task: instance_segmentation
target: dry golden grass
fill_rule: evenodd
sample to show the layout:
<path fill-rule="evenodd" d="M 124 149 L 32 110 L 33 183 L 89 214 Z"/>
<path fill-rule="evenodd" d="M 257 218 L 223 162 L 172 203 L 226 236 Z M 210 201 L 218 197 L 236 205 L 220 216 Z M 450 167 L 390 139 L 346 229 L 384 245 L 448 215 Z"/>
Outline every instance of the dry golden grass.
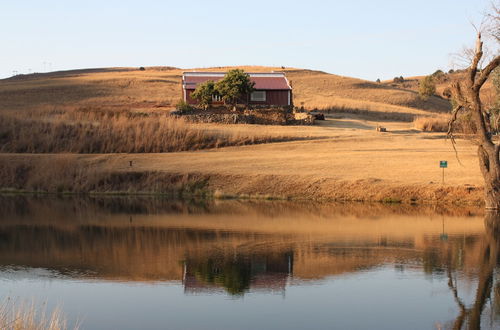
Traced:
<path fill-rule="evenodd" d="M 430 114 L 426 111 L 389 105 L 387 104 L 379 104 L 371 102 L 354 100 L 347 102 L 341 101 L 336 105 L 315 109 L 313 113 L 320 112 L 328 114 L 335 117 L 358 115 L 366 119 L 370 120 L 391 121 L 410 122 L 419 116 L 440 116 L 438 115 Z"/>
<path fill-rule="evenodd" d="M 56 308 L 50 315 L 47 315 L 45 311 L 38 308 L 33 302 L 28 304 L 26 303 L 17 304 L 7 298 L 0 307 L 0 328 L 4 330 L 62 330 L 67 329 L 67 322 L 61 314 L 60 310 Z"/>
<path fill-rule="evenodd" d="M 428 117 L 417 117 L 413 122 L 415 128 L 416 128 L 424 132 L 447 132 L 449 119 L 448 117 L 440 117 L 436 118 Z"/>
<path fill-rule="evenodd" d="M 88 173 L 71 189 L 72 178 L 47 170 L 60 179 L 52 180 L 42 169 L 59 160 L 52 155 L 4 155 L 0 157 L 5 165 L 1 188 L 36 189 L 55 191 L 109 191 L 117 190 L 151 192 L 168 190 L 166 185 L 154 182 L 161 179 L 168 183 L 171 177 L 191 176 L 208 180 L 210 190 L 221 195 L 253 195 L 301 198 L 323 198 L 377 200 L 438 200 L 442 199 L 477 200 L 479 189 L 469 195 L 464 185 L 482 186 L 482 182 L 476 161 L 474 146 L 466 141 L 459 141 L 459 154 L 464 167 L 457 165 L 452 147 L 442 134 L 423 133 L 415 128 L 412 122 L 415 117 L 429 117 L 438 119 L 449 110 L 448 102 L 437 97 L 422 102 L 415 91 L 313 71 L 293 69 L 285 70 L 294 87 L 295 105 L 323 109 L 328 119 L 311 127 L 239 125 L 191 124 L 167 118 L 166 114 L 181 95 L 180 82 L 182 70 L 169 68 L 148 68 L 144 71 L 125 68 L 67 72 L 20 77 L 0 81 L 0 114 L 7 123 L 0 126 L 6 133 L 0 134 L 3 151 L 34 152 L 150 152 L 192 150 L 221 146 L 239 146 L 201 151 L 164 154 L 68 155 L 74 169 L 68 173 Z M 436 183 L 441 180 L 438 161 L 448 159 L 447 185 L 441 189 Z M 282 69 L 263 67 L 243 67 L 247 71 L 265 71 Z M 240 145 L 284 140 L 301 140 L 250 146 Z M 377 125 L 386 126 L 388 133 L 374 132 Z M 9 135 L 15 137 L 15 146 L 4 142 Z M 14 175 L 21 184 L 8 179 L 8 175 Z M 29 173 L 25 179 L 18 173 Z M 229 68 L 217 68 L 205 70 L 225 70 Z M 133 167 L 128 166 L 131 159 L 134 163 Z"/>
<path fill-rule="evenodd" d="M 171 68 L 153 67 L 142 71 L 131 68 L 117 68 L 73 71 L 23 76 L 0 81 L 0 111 L 10 110 L 23 111 L 30 109 L 56 108 L 60 107 L 77 108 L 84 106 L 97 106 L 116 109 L 126 107 L 132 110 L 142 111 L 146 110 L 157 111 L 164 109 L 171 109 L 181 97 L 181 75 L 184 70 Z M 343 106 L 353 108 L 363 108 L 368 105 L 375 111 L 394 111 L 407 112 L 418 111 L 444 112 L 450 109 L 447 101 L 433 97 L 426 101 L 421 101 L 415 91 L 385 85 L 353 78 L 343 77 L 318 71 L 295 69 L 284 69 L 294 88 L 294 102 L 296 106 L 304 106 L 309 109 L 317 108 L 322 109 Z M 248 72 L 283 71 L 280 67 L 265 67 L 245 66 L 241 67 Z M 207 68 L 192 70 L 217 71 L 226 71 L 233 67 Z"/>
<path fill-rule="evenodd" d="M 431 117 L 427 116 L 421 117 L 416 117 L 413 122 L 414 127 L 419 130 L 423 132 L 447 132 L 450 118 L 450 116 L 443 115 L 439 116 Z M 470 139 L 476 131 L 474 124 L 470 121 L 470 114 L 464 113 L 466 114 L 459 114 L 453 126 L 454 134 L 456 136 L 461 135 L 461 137 Z"/>
<path fill-rule="evenodd" d="M 439 160 L 448 159 L 450 163 L 448 184 L 477 184 L 481 178 L 476 160 L 475 147 L 466 141 L 459 141 L 457 146 L 463 166 L 459 165 L 449 141 L 444 140 L 444 135 L 420 133 L 411 129 L 411 123 L 405 126 L 387 125 L 388 134 L 374 132 L 375 123 L 357 120 L 338 121 L 345 127 L 339 128 L 325 125 L 321 127 L 331 138 L 313 141 L 301 141 L 220 149 L 208 152 L 179 153 L 146 155 L 138 154 L 133 156 L 115 155 L 105 156 L 110 162 L 106 168 L 121 171 L 128 171 L 127 163 L 123 160 L 130 158 L 137 162 L 137 169 L 163 170 L 172 173 L 204 173 L 253 176 L 254 180 L 260 175 L 277 175 L 291 178 L 308 177 L 319 180 L 326 178 L 341 180 L 361 180 L 374 179 L 419 184 L 440 180 Z"/>
<path fill-rule="evenodd" d="M 69 193 L 90 193 L 95 192 L 118 193 L 150 193 L 161 194 L 176 198 L 189 198 L 196 197 L 205 198 L 208 193 L 207 186 L 207 178 L 201 175 L 180 174 L 176 175 L 158 171 L 148 172 L 139 171 L 135 172 L 121 173 L 99 169 L 94 162 L 88 162 L 83 158 L 79 159 L 70 154 L 55 154 L 42 159 L 33 158 L 27 155 L 22 162 L 15 161 L 15 156 L 0 159 L 0 186 L 4 192 L 23 190 L 34 192 Z"/>
<path fill-rule="evenodd" d="M 71 111 L 67 110 L 41 111 L 32 110 L 22 114 L 9 113 L 5 114 L 0 113 L 0 152 L 57 153 L 63 152 L 86 153 L 151 153 L 195 150 L 228 146 L 285 141 L 296 139 L 297 137 L 261 134 L 253 132 L 222 131 L 206 130 L 202 126 L 189 124 L 181 118 L 174 118 L 165 113 L 146 112 L 142 113 L 123 110 L 103 110 L 99 108 L 84 108 Z"/>
<path fill-rule="evenodd" d="M 339 76 L 317 71 L 303 70 L 292 70 L 287 72 L 287 78 L 293 82 L 294 94 L 294 102 L 297 107 L 303 105 L 308 108 L 328 109 L 327 108 L 343 106 L 349 108 L 358 108 L 363 109 L 366 105 L 375 111 L 410 112 L 419 112 L 423 111 L 430 112 L 446 112 L 450 110 L 450 106 L 448 101 L 435 97 L 429 98 L 429 100 L 424 101 L 419 98 L 417 92 L 405 89 L 353 78 Z"/>
<path fill-rule="evenodd" d="M 336 119 L 328 118 L 319 126 L 301 127 L 300 135 L 323 135 L 323 139 L 224 148 L 205 151 L 161 154 L 69 155 L 64 156 L 77 168 L 81 166 L 92 170 L 77 184 L 72 184 L 72 174 L 64 175 L 55 170 L 59 158 L 53 155 L 0 154 L 1 168 L 8 174 L 0 175 L 0 186 L 4 188 L 34 189 L 58 191 L 56 181 L 65 181 L 62 191 L 134 191 L 155 192 L 168 191 L 171 178 L 186 177 L 206 182 L 206 189 L 220 197 L 231 196 L 247 196 L 288 198 L 422 202 L 481 202 L 482 181 L 476 157 L 475 147 L 468 141 L 458 140 L 458 149 L 461 165 L 457 162 L 453 149 L 441 133 L 423 133 L 412 128 L 413 123 L 382 123 L 387 127 L 388 133 L 375 132 L 376 122 L 350 118 Z M 446 185 L 441 184 L 440 160 L 448 160 L 450 166 L 446 171 Z M 242 129 L 258 130 L 261 126 L 241 125 Z M 294 127 L 280 127 L 281 132 L 290 132 Z M 133 161 L 133 167 L 129 167 L 129 161 Z M 466 184 L 475 187 L 471 191 Z M 43 168 L 55 169 L 47 172 Z M 103 184 L 86 184 L 90 182 Z"/>
<path fill-rule="evenodd" d="M 131 108 L 139 110 L 144 109 L 161 109 L 164 105 L 172 107 L 180 97 L 180 78 L 181 71 L 156 69 L 151 71 L 144 71 L 125 69 L 104 69 L 102 70 L 82 70 L 35 75 L 28 77 L 14 78 L 1 81 L 0 96 L 0 109 L 5 110 L 54 109 L 62 106 L 72 109 L 77 109 L 83 106 L 97 106 L 115 109 Z"/>
<path fill-rule="evenodd" d="M 436 95 L 440 97 L 444 97 L 443 92 L 450 87 L 453 82 L 460 80 L 464 78 L 465 72 L 457 71 L 452 73 L 447 73 L 435 78 L 436 91 Z M 384 85 L 416 92 L 418 92 L 419 82 L 426 76 L 416 76 L 412 77 L 407 77 L 403 83 L 394 83 L 392 80 L 383 82 L 383 86 Z M 483 86 L 481 90 L 481 95 L 483 104 L 491 104 L 494 100 L 496 95 L 494 87 L 490 79 Z"/>
<path fill-rule="evenodd" d="M 188 124 L 182 121 L 168 118 L 167 114 L 181 96 L 181 76 L 183 70 L 166 67 L 152 67 L 142 71 L 132 68 L 91 69 L 20 76 L 0 81 L 0 152 L 66 152 L 89 153 L 135 152 L 164 152 L 194 150 L 234 145 L 240 145 L 291 140 L 298 138 L 295 133 L 285 136 L 278 136 L 273 129 L 264 134 L 264 129 L 251 130 Z M 312 70 L 284 69 L 293 85 L 296 105 L 327 110 L 332 113 L 358 114 L 372 119 L 385 121 L 392 120 L 411 122 L 416 116 L 428 116 L 430 112 L 446 112 L 449 106 L 446 101 L 431 98 L 428 102 L 419 100 L 415 92 L 352 78 L 342 77 Z M 283 69 L 274 67 L 249 67 L 241 67 L 247 71 L 261 72 Z M 231 67 L 197 69 L 208 71 L 225 71 Z"/>

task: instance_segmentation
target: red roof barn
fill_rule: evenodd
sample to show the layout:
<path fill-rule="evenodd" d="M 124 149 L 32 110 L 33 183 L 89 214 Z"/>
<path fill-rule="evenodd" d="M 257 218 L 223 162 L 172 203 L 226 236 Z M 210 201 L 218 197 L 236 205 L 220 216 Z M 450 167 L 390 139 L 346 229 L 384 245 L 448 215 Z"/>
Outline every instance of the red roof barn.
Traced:
<path fill-rule="evenodd" d="M 288 106 L 292 104 L 292 89 L 284 73 L 275 72 L 269 73 L 248 73 L 251 81 L 255 83 L 254 90 L 251 95 L 247 95 L 242 98 L 242 103 L 247 103 L 253 105 Z M 222 79 L 226 73 L 224 72 L 184 72 L 182 78 L 183 96 L 183 100 L 190 104 L 197 104 L 197 101 L 190 96 L 198 84 L 211 80 L 215 82 Z M 213 103 L 221 103 L 220 99 L 214 98 Z"/>

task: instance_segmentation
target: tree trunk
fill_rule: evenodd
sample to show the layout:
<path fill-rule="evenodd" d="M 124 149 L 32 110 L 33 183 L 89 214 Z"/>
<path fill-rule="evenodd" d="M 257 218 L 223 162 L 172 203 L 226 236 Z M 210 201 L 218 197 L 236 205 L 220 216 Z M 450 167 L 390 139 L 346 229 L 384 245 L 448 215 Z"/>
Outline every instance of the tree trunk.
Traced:
<path fill-rule="evenodd" d="M 453 122 L 456 121 L 458 111 L 465 109 L 471 113 L 473 122 L 476 127 L 476 140 L 479 146 L 478 151 L 479 164 L 485 183 L 484 189 L 485 193 L 485 205 L 487 209 L 496 210 L 500 210 L 500 174 L 499 145 L 496 145 L 492 139 L 493 132 L 490 119 L 490 113 L 488 110 L 484 111 L 480 96 L 482 87 L 488 79 L 490 75 L 500 64 L 500 54 L 493 58 L 482 70 L 480 67 L 480 61 L 483 56 L 481 33 L 478 33 L 474 55 L 472 62 L 466 73 L 463 81 L 452 84 L 452 94 L 457 105 L 452 112 L 452 118 L 449 125 L 448 135 L 453 130 Z"/>
<path fill-rule="evenodd" d="M 480 168 L 484 179 L 485 206 L 487 209 L 498 210 L 500 209 L 500 164 L 499 153 L 500 149 L 499 145 L 494 144 L 492 140 L 492 133 L 488 115 L 484 113 L 478 89 L 471 88 L 469 92 L 469 97 L 473 102 L 473 108 L 472 117 L 475 123 L 477 131 L 476 136 L 479 144 L 478 149 L 478 156 Z"/>
<path fill-rule="evenodd" d="M 500 165 L 499 159 L 498 146 L 486 144 L 481 144 L 478 148 L 478 155 L 480 168 L 484 179 L 485 207 L 488 209 L 500 210 L 500 177 L 499 173 Z"/>

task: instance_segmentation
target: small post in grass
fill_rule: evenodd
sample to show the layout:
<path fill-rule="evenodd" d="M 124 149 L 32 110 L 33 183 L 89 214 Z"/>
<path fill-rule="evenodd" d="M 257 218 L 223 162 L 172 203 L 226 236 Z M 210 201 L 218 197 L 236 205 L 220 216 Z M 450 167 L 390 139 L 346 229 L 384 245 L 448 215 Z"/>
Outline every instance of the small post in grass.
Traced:
<path fill-rule="evenodd" d="M 444 171 L 446 167 L 447 169 L 447 165 L 448 165 L 446 160 L 441 160 L 440 163 L 440 168 L 442 168 L 442 182 L 444 185 L 444 177 L 445 179 L 444 173 L 445 173 Z"/>

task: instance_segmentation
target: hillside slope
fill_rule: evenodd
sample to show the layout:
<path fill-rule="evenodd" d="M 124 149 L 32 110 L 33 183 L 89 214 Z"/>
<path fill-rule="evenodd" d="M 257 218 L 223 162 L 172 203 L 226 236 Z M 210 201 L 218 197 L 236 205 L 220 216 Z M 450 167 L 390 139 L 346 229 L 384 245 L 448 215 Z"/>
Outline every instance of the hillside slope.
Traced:
<path fill-rule="evenodd" d="M 444 73 L 434 74 L 434 80 L 436 88 L 436 94 L 444 98 L 443 92 L 447 89 L 449 89 L 452 83 L 464 79 L 465 72 L 463 70 L 459 70 L 449 73 Z M 404 82 L 395 82 L 392 80 L 382 82 L 382 85 L 389 87 L 411 91 L 418 92 L 419 86 L 419 82 L 427 76 L 414 76 L 404 78 Z M 487 80 L 481 89 L 481 95 L 483 102 L 487 104 L 493 102 L 496 96 L 496 92 L 491 80 Z"/>
<path fill-rule="evenodd" d="M 449 110 L 448 102 L 436 96 L 424 102 L 420 100 L 415 90 L 333 75 L 317 71 L 294 69 L 285 70 L 294 87 L 295 105 L 310 108 L 333 108 L 343 113 L 327 113 L 325 121 L 319 121 L 313 126 L 285 126 L 194 124 L 166 115 L 181 97 L 181 69 L 164 67 L 142 69 L 129 68 L 93 69 L 18 76 L 0 81 L 0 145 L 4 151 L 0 155 L 0 191 L 99 192 L 118 192 L 210 194 L 222 196 L 248 196 L 280 198 L 456 203 L 480 203 L 482 183 L 474 145 L 463 139 L 457 144 L 462 165 L 455 161 L 456 154 L 443 133 L 427 133 L 416 129 L 411 121 L 396 120 L 393 113 L 417 115 L 439 115 Z M 449 161 L 445 184 L 441 184 L 442 172 L 438 165 L 443 158 Z M 247 71 L 269 71 L 282 69 L 265 67 L 242 67 Z M 388 130 L 382 133 L 375 130 L 381 124 Z M 377 112 L 378 118 L 370 118 L 371 112 Z M 229 68 L 205 69 L 223 71 Z M 152 142 L 160 148 L 150 148 Z M 392 118 L 381 119 L 388 113 Z"/>
<path fill-rule="evenodd" d="M 6 79 L 0 80 L 0 110 L 52 110 L 57 109 L 64 110 L 99 107 L 109 109 L 127 109 L 140 111 L 173 108 L 181 97 L 181 72 L 189 70 L 169 67 L 149 67 L 142 71 L 136 68 L 113 68 L 74 70 L 40 74 L 22 75 Z M 402 112 L 420 114 L 440 112 L 448 112 L 449 102 L 435 96 L 426 101 L 421 101 L 415 91 L 353 78 L 344 77 L 317 71 L 298 69 L 285 69 L 288 78 L 292 83 L 294 90 L 294 102 L 296 106 L 303 106 L 308 109 L 344 108 L 377 111 Z M 267 67 L 245 66 L 241 67 L 248 72 L 283 71 L 282 67 Z M 229 67 L 219 68 L 192 69 L 190 70 L 227 71 Z"/>

